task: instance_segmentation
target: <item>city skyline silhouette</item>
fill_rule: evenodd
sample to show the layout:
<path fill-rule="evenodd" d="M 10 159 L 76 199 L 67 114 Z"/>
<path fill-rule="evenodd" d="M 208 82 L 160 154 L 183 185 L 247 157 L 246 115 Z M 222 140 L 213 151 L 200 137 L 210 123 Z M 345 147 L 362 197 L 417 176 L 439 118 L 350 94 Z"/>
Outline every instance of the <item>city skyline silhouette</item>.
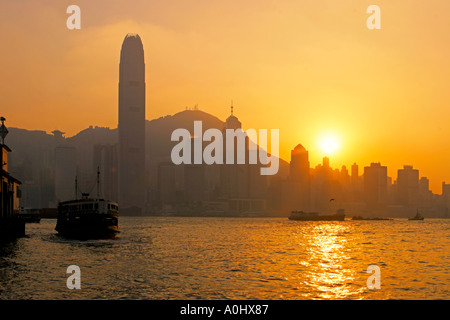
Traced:
<path fill-rule="evenodd" d="M 101 171 L 104 187 L 104 195 L 108 195 L 108 200 L 118 202 L 122 215 L 243 216 L 281 216 L 291 211 L 330 211 L 332 201 L 347 209 L 355 216 L 361 212 L 374 216 L 408 216 L 413 211 L 424 211 L 427 217 L 447 217 L 450 205 L 450 184 L 443 183 L 440 195 L 430 190 L 430 179 L 409 164 L 398 170 L 396 179 L 388 174 L 388 167 L 372 160 L 369 166 L 364 166 L 360 176 L 358 163 L 354 162 L 350 172 L 344 164 L 339 171 L 330 166 L 330 156 L 323 157 L 321 164 L 311 167 L 309 151 L 301 144 L 292 149 L 287 174 L 278 174 L 280 161 L 276 157 L 276 166 L 269 177 L 261 176 L 263 170 L 272 169 L 273 157 L 266 163 L 263 155 L 258 149 L 269 147 L 266 141 L 262 142 L 253 128 L 252 136 L 243 130 L 242 123 L 234 113 L 234 106 L 232 100 L 229 115 L 221 128 L 206 131 L 218 133 L 220 140 L 203 138 L 203 121 L 196 119 L 191 123 L 186 121 L 171 130 L 170 141 L 157 133 L 156 138 L 160 144 L 172 145 L 182 137 L 173 137 L 182 133 L 184 140 L 172 148 L 169 162 L 167 154 L 159 158 L 154 156 L 155 150 L 146 143 L 145 99 L 146 95 L 145 61 L 143 44 L 138 34 L 128 33 L 124 38 L 120 52 L 118 106 L 118 138 L 108 142 L 100 141 L 84 143 L 84 153 L 65 138 L 59 129 L 52 131 L 55 140 L 47 148 L 50 154 L 42 167 L 31 167 L 25 163 L 31 159 L 19 155 L 15 160 L 18 164 L 11 171 L 24 181 L 22 207 L 54 208 L 57 204 L 71 199 L 70 182 L 74 178 L 78 187 L 78 174 L 90 174 L 94 167 L 98 178 Z M 334 134 L 321 137 L 320 146 L 325 154 L 339 152 L 340 142 Z M 273 139 L 269 150 L 263 151 L 279 155 L 279 132 L 277 128 L 275 147 Z M 214 145 L 214 151 L 207 156 L 216 160 L 207 164 L 202 161 L 205 151 Z M 88 159 L 92 160 L 90 168 L 81 164 Z M 41 181 L 35 181 L 36 173 L 38 177 L 47 176 Z M 192 110 L 200 116 L 197 104 Z M 183 128 L 193 126 L 193 131 Z M 219 149 L 215 145 L 220 142 Z"/>
<path fill-rule="evenodd" d="M 146 188 L 146 196 L 153 195 L 153 209 L 151 214 L 158 214 L 163 205 L 180 206 L 199 201 L 208 202 L 220 195 L 217 199 L 255 199 L 264 200 L 265 211 L 261 209 L 260 214 L 266 215 L 268 211 L 277 216 L 296 209 L 330 210 L 329 201 L 332 198 L 352 212 L 358 212 L 360 208 L 367 209 L 372 217 L 377 211 L 379 216 L 407 216 L 418 209 L 427 212 L 428 216 L 445 217 L 449 194 L 449 184 L 442 183 L 443 192 L 432 192 L 429 187 L 429 179 L 422 174 L 419 168 L 409 164 L 396 169 L 396 175 L 390 176 L 384 163 L 374 162 L 348 165 L 337 168 L 332 165 L 332 158 L 324 157 L 321 164 L 311 166 L 309 157 L 310 151 L 300 144 L 291 150 L 291 159 L 280 159 L 280 172 L 269 181 L 259 176 L 259 166 L 252 169 L 241 169 L 249 165 L 185 165 L 175 166 L 170 159 L 170 153 L 175 142 L 170 143 L 170 134 L 175 128 L 182 127 L 192 131 L 194 119 L 203 120 L 206 128 L 226 127 L 226 123 L 200 110 L 185 110 L 177 114 L 146 122 Z M 102 191 L 107 198 L 118 201 L 118 140 L 117 129 L 90 127 L 74 137 L 63 137 L 60 131 L 55 131 L 53 135 L 14 128 L 10 128 L 10 144 L 15 150 L 12 172 L 22 180 L 32 180 L 42 170 L 52 172 L 53 161 L 40 168 L 35 163 L 42 163 L 43 154 L 32 152 L 35 158 L 23 152 L 26 145 L 17 142 L 27 135 L 27 139 L 46 154 L 52 150 L 68 150 L 74 162 L 62 182 L 56 187 L 55 192 L 65 193 L 67 198 L 73 197 L 72 178 L 74 170 L 90 184 L 96 168 L 100 165 L 102 169 Z M 51 193 L 46 195 L 49 202 L 40 205 L 35 201 L 27 202 L 26 198 L 32 191 L 23 186 L 23 205 L 30 207 L 47 207 L 56 200 L 51 200 L 52 180 L 55 174 L 50 174 L 49 178 L 40 188 Z M 227 171 L 223 177 L 232 177 L 235 169 L 237 176 L 225 183 L 219 170 L 215 175 L 213 168 L 222 167 Z M 242 170 L 252 170 L 254 178 L 262 180 L 253 182 L 242 176 Z M 219 186 L 229 186 L 227 193 L 211 186 L 215 183 Z M 382 182 L 378 182 L 376 168 L 380 168 Z M 46 142 L 36 142 L 38 134 L 41 138 L 46 137 Z M 399 206 L 404 206 L 406 211 L 403 212 Z M 234 115 L 235 122 L 241 122 Z M 370 183 L 368 179 L 377 179 Z M 184 186 L 173 187 L 177 184 Z"/>
<path fill-rule="evenodd" d="M 218 2 L 195 4 L 183 1 L 173 8 L 166 3 L 154 4 L 141 1 L 129 7 L 120 2 L 106 5 L 82 0 L 78 3 L 82 12 L 82 26 L 80 30 L 68 30 L 66 26 L 66 6 L 57 2 L 42 4 L 27 3 L 25 12 L 16 2 L 4 2 L 2 12 L 9 12 L 0 20 L 1 39 L 10 49 L 0 52 L 0 66 L 5 74 L 0 89 L 2 111 L 11 126 L 51 132 L 64 123 L 64 130 L 69 137 L 92 125 L 114 128 L 118 125 L 117 105 L 120 47 L 125 33 L 136 32 L 145 40 L 147 87 L 145 119 L 152 120 L 196 105 L 224 120 L 229 114 L 229 101 L 233 99 L 241 118 L 246 119 L 244 128 L 280 128 L 280 157 L 289 160 L 291 148 L 301 142 L 311 152 L 311 165 L 321 164 L 323 156 L 318 139 L 328 133 L 339 138 L 341 147 L 330 158 L 335 167 L 349 165 L 353 162 L 369 164 L 373 161 L 385 164 L 391 177 L 396 174 L 395 170 L 410 162 L 430 179 L 430 187 L 435 192 L 440 192 L 442 181 L 450 181 L 450 152 L 447 146 L 450 129 L 448 125 L 450 98 L 446 86 L 450 65 L 446 58 L 450 53 L 446 20 L 436 12 L 445 12 L 449 5 L 447 1 L 436 1 L 428 5 L 414 0 L 407 4 L 379 1 L 383 23 L 382 30 L 367 30 L 365 6 L 358 1 L 349 1 L 343 4 L 325 1 L 278 4 L 267 1 L 255 13 L 253 3 L 242 4 L 234 1 L 225 4 Z M 405 9 L 413 16 L 424 14 L 420 22 L 405 15 Z M 42 16 L 49 17 L 44 24 Z"/>
<path fill-rule="evenodd" d="M 0 147 L 2 163 L 0 173 L 0 300 L 12 300 L 143 300 L 146 308 L 170 317 L 244 315 L 275 318 L 304 310 L 302 300 L 444 300 L 449 298 L 450 194 L 450 94 L 449 85 L 450 63 L 449 0 L 379 0 L 375 2 L 323 0 L 172 0 L 58 1 L 0 1 Z M 341 311 L 333 308 L 329 312 L 335 316 Z"/>

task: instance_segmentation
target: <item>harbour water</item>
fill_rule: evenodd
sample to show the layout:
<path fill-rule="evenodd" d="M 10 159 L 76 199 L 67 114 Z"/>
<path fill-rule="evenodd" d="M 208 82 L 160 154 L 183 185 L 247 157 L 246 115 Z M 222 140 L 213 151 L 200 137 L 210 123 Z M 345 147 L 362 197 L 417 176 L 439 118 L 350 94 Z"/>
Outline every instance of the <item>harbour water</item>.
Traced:
<path fill-rule="evenodd" d="M 302 300 L 309 299 L 450 299 L 450 220 L 438 219 L 426 219 L 422 221 L 409 221 L 405 219 L 395 219 L 391 221 L 361 221 L 311 222 L 291 221 L 286 218 L 210 218 L 152 217 L 119 217 L 120 234 L 117 239 L 83 241 L 69 240 L 59 237 L 54 230 L 56 220 L 42 219 L 40 224 L 26 224 L 27 236 L 9 244 L 0 246 L 0 299 L 234 299 Z M 69 276 L 66 272 L 69 265 L 78 265 L 81 271 L 81 289 L 69 290 L 65 284 Z M 369 289 L 366 282 L 370 275 L 367 270 L 371 264 L 380 267 L 380 289 Z"/>

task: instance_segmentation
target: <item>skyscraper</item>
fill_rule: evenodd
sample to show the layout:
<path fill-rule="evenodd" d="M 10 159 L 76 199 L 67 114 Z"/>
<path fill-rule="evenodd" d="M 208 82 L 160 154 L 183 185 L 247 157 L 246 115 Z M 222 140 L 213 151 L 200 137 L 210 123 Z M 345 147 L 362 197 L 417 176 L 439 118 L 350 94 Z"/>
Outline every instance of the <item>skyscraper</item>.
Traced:
<path fill-rule="evenodd" d="M 351 167 L 351 185 L 352 199 L 353 201 L 357 201 L 360 199 L 361 195 L 360 196 L 361 183 L 359 175 L 359 167 L 355 162 Z"/>
<path fill-rule="evenodd" d="M 449 217 L 450 209 L 450 184 L 448 184 L 444 182 L 442 182 L 442 201 L 444 212 L 444 217 Z"/>
<path fill-rule="evenodd" d="M 97 172 L 98 168 L 100 173 L 100 190 L 95 190 L 99 193 L 100 197 L 113 201 L 118 201 L 118 197 L 117 193 L 118 189 L 118 177 L 117 173 L 118 169 L 117 150 L 117 145 L 95 144 L 93 150 L 93 172 Z"/>
<path fill-rule="evenodd" d="M 255 212 L 264 212 L 266 207 L 265 196 L 267 184 L 267 177 L 260 174 L 261 164 L 249 164 L 249 154 L 251 144 L 253 149 L 259 152 L 259 146 L 255 145 L 255 141 L 251 142 L 246 132 L 242 131 L 242 125 L 238 118 L 233 114 L 233 106 L 231 106 L 231 114 L 226 120 L 225 125 L 222 131 L 223 135 L 223 165 L 220 166 L 220 176 L 221 198 L 228 200 L 228 208 L 230 213 Z M 235 132 L 228 137 L 227 130 Z M 232 158 L 234 163 L 227 163 Z M 228 142 L 233 148 L 227 146 Z"/>
<path fill-rule="evenodd" d="M 127 34 L 122 45 L 120 58 L 119 79 L 119 122 L 118 126 L 119 132 L 119 204 L 122 213 L 130 210 L 139 213 L 143 211 L 145 204 L 145 67 L 143 46 L 139 35 L 135 34 Z"/>
<path fill-rule="evenodd" d="M 309 184 L 310 176 L 310 170 L 309 155 L 307 150 L 299 143 L 291 152 L 290 173 L 290 178 L 297 181 L 301 180 L 302 181 L 307 181 Z"/>
<path fill-rule="evenodd" d="M 410 206 L 415 207 L 418 205 L 419 187 L 419 171 L 411 166 L 409 165 L 404 165 L 404 168 L 398 170 L 397 187 L 397 193 L 398 203 L 402 205 Z"/>
<path fill-rule="evenodd" d="M 368 167 L 364 167 L 364 197 L 369 208 L 383 208 L 387 203 L 387 188 L 388 184 L 387 173 L 387 167 L 383 166 L 379 163 L 373 163 Z"/>
<path fill-rule="evenodd" d="M 287 191 L 293 208 L 297 210 L 310 210 L 311 186 L 309 152 L 300 144 L 291 150 L 290 173 L 290 183 Z"/>
<path fill-rule="evenodd" d="M 222 197 L 227 199 L 234 198 L 248 198 L 248 161 L 246 161 L 248 154 L 248 140 L 246 136 L 245 141 L 245 160 L 244 164 L 238 164 L 238 158 L 242 159 L 242 155 L 239 157 L 238 146 L 239 148 L 238 138 L 234 137 L 230 139 L 234 139 L 233 150 L 227 149 L 227 137 L 226 130 L 231 129 L 239 133 L 243 126 L 236 116 L 233 115 L 233 107 L 231 107 L 231 115 L 226 120 L 225 125 L 222 131 L 224 139 L 223 140 L 223 161 L 224 165 L 221 166 L 221 177 Z M 233 155 L 233 164 L 227 163 L 227 158 L 229 154 Z"/>
<path fill-rule="evenodd" d="M 359 167 L 355 162 L 351 167 L 351 176 L 352 184 L 356 185 L 358 184 L 359 176 Z"/>
<path fill-rule="evenodd" d="M 426 177 L 421 177 L 418 184 L 418 190 L 419 198 L 418 202 L 421 207 L 430 207 L 432 206 L 432 202 L 433 194 L 429 188 L 429 179 Z"/>

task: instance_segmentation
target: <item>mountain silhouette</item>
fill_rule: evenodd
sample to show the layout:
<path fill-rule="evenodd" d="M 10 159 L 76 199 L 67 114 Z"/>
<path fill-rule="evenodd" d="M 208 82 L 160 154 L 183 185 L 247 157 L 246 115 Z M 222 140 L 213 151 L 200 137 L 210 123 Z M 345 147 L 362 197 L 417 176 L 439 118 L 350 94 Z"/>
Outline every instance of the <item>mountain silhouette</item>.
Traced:
<path fill-rule="evenodd" d="M 9 134 L 5 143 L 13 150 L 10 155 L 11 161 L 10 172 L 20 180 L 36 186 L 37 191 L 51 193 L 54 179 L 54 160 L 55 148 L 58 146 L 75 147 L 77 156 L 77 170 L 82 177 L 95 176 L 95 169 L 93 163 L 94 145 L 114 145 L 118 143 L 118 128 L 91 126 L 70 137 L 64 137 L 60 134 L 54 134 L 39 130 L 28 130 L 9 126 Z M 185 128 L 193 134 L 194 126 L 194 121 L 202 121 L 203 132 L 208 129 L 215 128 L 220 130 L 224 128 L 225 123 L 215 116 L 200 110 L 185 110 L 173 115 L 169 115 L 155 119 L 146 122 L 146 164 L 150 185 L 156 186 L 158 163 L 171 161 L 171 150 L 178 142 L 171 142 L 171 135 L 174 130 L 180 128 Z M 284 177 L 288 174 L 289 164 L 280 158 L 278 177 Z M 41 206 L 45 206 L 52 196 L 51 194 L 39 195 Z"/>
<path fill-rule="evenodd" d="M 165 161 L 171 161 L 170 155 L 172 148 L 179 142 L 171 142 L 171 134 L 175 129 L 182 128 L 189 130 L 193 135 L 194 125 L 194 121 L 202 121 L 203 131 L 212 128 L 216 128 L 221 130 L 224 126 L 224 122 L 212 115 L 199 110 L 186 110 L 171 116 L 170 115 L 149 121 L 146 124 L 146 154 L 147 162 L 151 163 Z"/>

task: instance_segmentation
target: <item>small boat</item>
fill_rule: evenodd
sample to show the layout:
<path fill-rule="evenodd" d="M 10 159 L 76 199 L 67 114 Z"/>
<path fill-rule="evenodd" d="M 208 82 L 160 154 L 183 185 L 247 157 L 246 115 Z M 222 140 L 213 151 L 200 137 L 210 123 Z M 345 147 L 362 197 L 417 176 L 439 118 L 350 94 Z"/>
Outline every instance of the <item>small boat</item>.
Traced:
<path fill-rule="evenodd" d="M 41 218 L 40 209 L 30 208 L 25 208 L 21 207 L 19 211 L 19 217 L 26 223 L 40 223 Z"/>
<path fill-rule="evenodd" d="M 417 211 L 416 215 L 412 218 L 407 219 L 409 220 L 424 220 L 424 217 L 420 215 L 418 211 Z"/>
<path fill-rule="evenodd" d="M 91 239 L 109 239 L 114 238 L 118 232 L 118 216 L 119 210 L 118 203 L 102 199 L 98 196 L 95 198 L 91 198 L 88 193 L 82 193 L 82 198 L 78 199 L 60 202 L 58 205 L 58 210 L 57 223 L 55 229 L 59 235 L 69 238 L 84 240 Z"/>
<path fill-rule="evenodd" d="M 344 209 L 338 209 L 335 214 L 331 215 L 321 215 L 317 212 L 292 211 L 290 217 L 289 215 L 289 220 L 308 221 L 343 221 L 345 218 Z"/>
<path fill-rule="evenodd" d="M 365 221 L 368 220 L 372 221 L 385 220 L 392 220 L 394 219 L 386 218 L 374 217 L 372 218 L 359 216 L 356 216 L 352 217 L 352 220 L 361 220 Z"/>

